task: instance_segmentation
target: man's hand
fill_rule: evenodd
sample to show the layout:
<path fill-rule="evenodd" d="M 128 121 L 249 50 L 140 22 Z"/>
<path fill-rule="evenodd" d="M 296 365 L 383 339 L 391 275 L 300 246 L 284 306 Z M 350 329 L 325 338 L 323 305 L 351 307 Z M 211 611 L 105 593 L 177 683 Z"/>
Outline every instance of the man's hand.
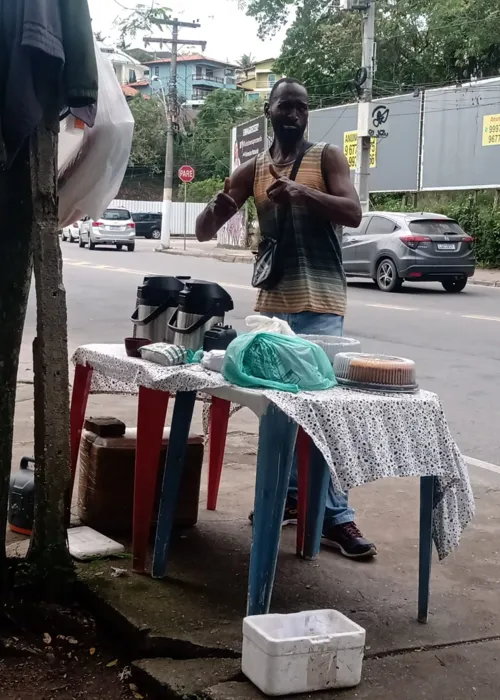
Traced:
<path fill-rule="evenodd" d="M 238 207 L 234 199 L 229 195 L 231 182 L 230 178 L 225 178 L 224 190 L 217 194 L 213 204 L 213 210 L 215 215 L 218 220 L 227 220 L 237 213 Z"/>
<path fill-rule="evenodd" d="M 280 175 L 272 164 L 269 166 L 269 171 L 275 180 L 271 186 L 267 190 L 267 196 L 273 203 L 281 205 L 286 204 L 292 201 L 299 201 L 303 199 L 306 190 L 305 186 L 297 183 L 295 181 Z"/>

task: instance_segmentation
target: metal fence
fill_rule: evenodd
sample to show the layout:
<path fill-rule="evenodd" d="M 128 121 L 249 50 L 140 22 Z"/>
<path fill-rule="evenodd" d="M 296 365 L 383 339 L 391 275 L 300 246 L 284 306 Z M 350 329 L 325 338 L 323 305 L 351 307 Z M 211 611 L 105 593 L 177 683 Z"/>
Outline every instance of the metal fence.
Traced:
<path fill-rule="evenodd" d="M 131 212 L 136 213 L 161 213 L 162 209 L 162 201 L 119 200 L 114 200 L 109 207 L 117 207 L 126 209 Z M 174 202 L 171 209 L 171 235 L 184 235 L 184 203 Z M 195 203 L 187 202 L 187 229 L 186 234 L 189 236 L 194 236 L 196 219 L 206 206 L 206 203 Z"/>

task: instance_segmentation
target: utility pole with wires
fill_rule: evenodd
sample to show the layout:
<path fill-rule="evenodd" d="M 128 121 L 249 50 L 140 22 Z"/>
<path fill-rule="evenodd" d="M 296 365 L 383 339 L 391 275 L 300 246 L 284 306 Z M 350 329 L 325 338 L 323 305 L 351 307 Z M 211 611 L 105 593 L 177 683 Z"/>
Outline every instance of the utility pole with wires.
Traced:
<path fill-rule="evenodd" d="M 340 0 L 340 10 L 361 11 L 363 15 L 363 33 L 362 66 L 363 81 L 359 86 L 361 90 L 358 106 L 357 139 L 357 148 L 354 184 L 360 200 L 363 213 L 368 212 L 369 208 L 370 189 L 369 185 L 370 171 L 370 156 L 371 146 L 370 125 L 371 105 L 373 94 L 373 81 L 376 68 L 375 17 L 375 0 Z"/>
<path fill-rule="evenodd" d="M 204 53 L 206 46 L 206 41 L 196 40 L 179 39 L 179 28 L 198 28 L 202 25 L 195 23 L 182 22 L 176 19 L 166 21 L 161 19 L 161 25 L 172 26 L 172 38 L 157 38 L 149 37 L 144 40 L 146 46 L 153 43 L 171 45 L 170 73 L 166 105 L 167 137 L 165 159 L 164 187 L 162 209 L 161 244 L 161 248 L 166 249 L 170 247 L 171 224 L 171 216 L 173 185 L 174 148 L 174 136 L 175 126 L 178 122 L 179 109 L 177 85 L 177 69 L 178 47 L 182 45 L 199 45 Z"/>

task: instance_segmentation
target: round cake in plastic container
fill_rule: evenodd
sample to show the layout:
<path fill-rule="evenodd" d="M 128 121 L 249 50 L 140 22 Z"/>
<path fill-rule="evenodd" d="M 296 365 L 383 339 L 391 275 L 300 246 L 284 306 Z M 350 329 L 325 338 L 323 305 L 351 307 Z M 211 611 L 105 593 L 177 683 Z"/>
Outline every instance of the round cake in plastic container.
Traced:
<path fill-rule="evenodd" d="M 334 360 L 334 370 L 339 384 L 357 388 L 383 392 L 399 392 L 412 393 L 418 390 L 416 375 L 415 363 L 409 359 L 393 356 L 352 352 L 342 352 L 337 354 Z"/>
<path fill-rule="evenodd" d="M 337 354 L 341 352 L 361 352 L 361 343 L 357 339 L 341 336 L 317 335 L 310 335 L 300 334 L 299 337 L 303 339 L 316 344 L 322 348 L 333 365 L 333 363 Z"/>

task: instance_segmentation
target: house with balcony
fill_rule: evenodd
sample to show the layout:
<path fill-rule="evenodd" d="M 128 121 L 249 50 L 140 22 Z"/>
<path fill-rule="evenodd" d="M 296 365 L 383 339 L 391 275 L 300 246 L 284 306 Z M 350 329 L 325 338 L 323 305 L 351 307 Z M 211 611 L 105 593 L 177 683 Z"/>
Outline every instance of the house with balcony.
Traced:
<path fill-rule="evenodd" d="M 215 90 L 220 89 L 236 90 L 237 86 L 236 75 L 236 66 L 228 63 L 215 60 L 199 54 L 192 55 L 179 55 L 177 61 L 177 86 L 180 102 L 189 109 L 195 109 L 201 106 L 209 94 Z M 168 90 L 170 76 L 171 58 L 164 58 L 145 63 L 149 71 L 149 83 L 134 84 L 134 88 L 138 89 L 140 93 L 149 95 Z"/>
<path fill-rule="evenodd" d="M 277 74 L 273 69 L 276 58 L 269 58 L 258 62 L 253 66 L 245 69 L 238 69 L 237 74 L 238 86 L 245 91 L 247 100 L 267 100 L 275 82 L 285 76 Z"/>
<path fill-rule="evenodd" d="M 147 80 L 149 74 L 149 70 L 137 60 L 117 47 L 112 46 L 108 46 L 102 43 L 98 43 L 99 47 L 103 55 L 110 61 L 112 65 L 120 85 L 124 86 L 139 81 Z"/>

